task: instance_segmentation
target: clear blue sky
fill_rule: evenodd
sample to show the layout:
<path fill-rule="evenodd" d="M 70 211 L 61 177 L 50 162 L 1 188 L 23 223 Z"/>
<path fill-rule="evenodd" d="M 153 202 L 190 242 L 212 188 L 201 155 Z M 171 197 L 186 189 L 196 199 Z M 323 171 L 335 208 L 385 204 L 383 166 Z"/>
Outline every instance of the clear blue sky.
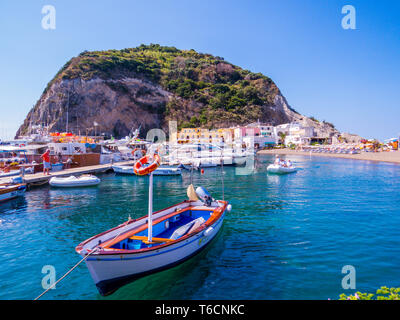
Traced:
<path fill-rule="evenodd" d="M 227 1 L 176 1 L 172 0 L 124 1 L 29 0 L 23 1 L 1 0 L 0 5 L 0 57 L 0 137 L 12 137 L 29 110 L 38 100 L 46 85 L 67 60 L 85 50 L 119 49 L 152 43 L 156 43 L 221 56 L 230 62 L 255 72 L 261 72 L 274 80 L 293 108 L 303 114 L 334 123 L 339 130 L 356 133 L 368 138 L 384 139 L 399 135 L 400 87 L 400 1 L 337 0 Z M 48 4 L 56 7 L 56 30 L 45 30 L 41 28 L 42 7 Z M 356 30 L 344 30 L 341 25 L 342 15 L 341 10 L 348 3 L 356 8 Z"/>

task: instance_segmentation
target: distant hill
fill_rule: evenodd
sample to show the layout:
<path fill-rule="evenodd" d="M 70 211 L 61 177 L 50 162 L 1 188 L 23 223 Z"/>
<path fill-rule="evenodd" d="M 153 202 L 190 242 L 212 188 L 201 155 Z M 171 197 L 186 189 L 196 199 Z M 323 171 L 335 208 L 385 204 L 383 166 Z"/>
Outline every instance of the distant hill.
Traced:
<path fill-rule="evenodd" d="M 53 131 L 65 131 L 68 116 L 69 132 L 94 134 L 93 122 L 99 123 L 97 131 L 120 137 L 127 135 L 131 129 L 142 125 L 143 133 L 152 128 L 161 128 L 167 130 L 169 120 L 178 120 L 178 127 L 198 127 L 217 128 L 250 123 L 258 120 L 276 125 L 292 121 L 306 122 L 319 128 L 322 124 L 301 115 L 291 108 L 274 82 L 268 77 L 260 73 L 254 73 L 234 65 L 219 57 L 190 50 L 180 50 L 176 48 L 150 44 L 128 49 L 84 52 L 68 61 L 48 84 L 40 98 L 28 114 L 16 135 L 27 134 L 30 124 L 48 124 Z M 336 131 L 333 127 L 325 126 L 331 134 Z"/>

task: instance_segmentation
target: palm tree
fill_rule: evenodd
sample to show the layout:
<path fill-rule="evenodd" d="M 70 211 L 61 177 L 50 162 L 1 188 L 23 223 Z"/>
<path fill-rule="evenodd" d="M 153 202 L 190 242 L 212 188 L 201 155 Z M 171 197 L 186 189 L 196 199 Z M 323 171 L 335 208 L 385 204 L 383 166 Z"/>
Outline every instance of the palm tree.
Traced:
<path fill-rule="evenodd" d="M 280 132 L 279 131 L 278 135 L 281 139 L 283 145 L 285 143 L 285 139 L 287 135 L 286 133 Z"/>

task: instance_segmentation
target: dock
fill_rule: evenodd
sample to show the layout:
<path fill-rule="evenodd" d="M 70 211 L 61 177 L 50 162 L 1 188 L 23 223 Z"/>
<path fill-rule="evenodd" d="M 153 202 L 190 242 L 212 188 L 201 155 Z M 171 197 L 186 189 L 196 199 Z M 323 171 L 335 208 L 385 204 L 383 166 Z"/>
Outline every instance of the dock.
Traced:
<path fill-rule="evenodd" d="M 133 165 L 135 161 L 127 161 L 96 165 L 90 166 L 79 167 L 64 169 L 59 171 L 51 172 L 50 171 L 50 175 L 45 175 L 41 172 L 32 174 L 26 174 L 21 178 L 23 178 L 23 182 L 27 184 L 27 186 L 42 185 L 47 184 L 51 177 L 61 177 L 74 175 L 89 174 L 93 174 L 105 172 L 112 169 L 113 165 Z M 0 178 L 0 183 L 7 183 L 11 177 L 6 177 L 1 179 Z"/>

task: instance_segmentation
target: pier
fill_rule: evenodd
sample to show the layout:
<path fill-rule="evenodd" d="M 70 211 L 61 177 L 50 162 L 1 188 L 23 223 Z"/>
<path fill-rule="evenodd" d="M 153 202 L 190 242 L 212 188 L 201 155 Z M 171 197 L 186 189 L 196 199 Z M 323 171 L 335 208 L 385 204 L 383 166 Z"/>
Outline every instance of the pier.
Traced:
<path fill-rule="evenodd" d="M 87 174 L 94 174 L 98 173 L 105 172 L 111 169 L 114 164 L 123 165 L 133 165 L 135 161 L 129 160 L 131 161 L 127 161 L 112 163 L 98 165 L 79 167 L 64 169 L 60 171 L 50 172 L 50 175 L 45 175 L 41 172 L 32 174 L 26 174 L 22 177 L 24 182 L 28 186 L 42 185 L 47 183 L 53 177 L 61 177 L 74 175 Z M 6 177 L 1 179 L 0 178 L 0 183 L 7 183 L 11 177 Z"/>

